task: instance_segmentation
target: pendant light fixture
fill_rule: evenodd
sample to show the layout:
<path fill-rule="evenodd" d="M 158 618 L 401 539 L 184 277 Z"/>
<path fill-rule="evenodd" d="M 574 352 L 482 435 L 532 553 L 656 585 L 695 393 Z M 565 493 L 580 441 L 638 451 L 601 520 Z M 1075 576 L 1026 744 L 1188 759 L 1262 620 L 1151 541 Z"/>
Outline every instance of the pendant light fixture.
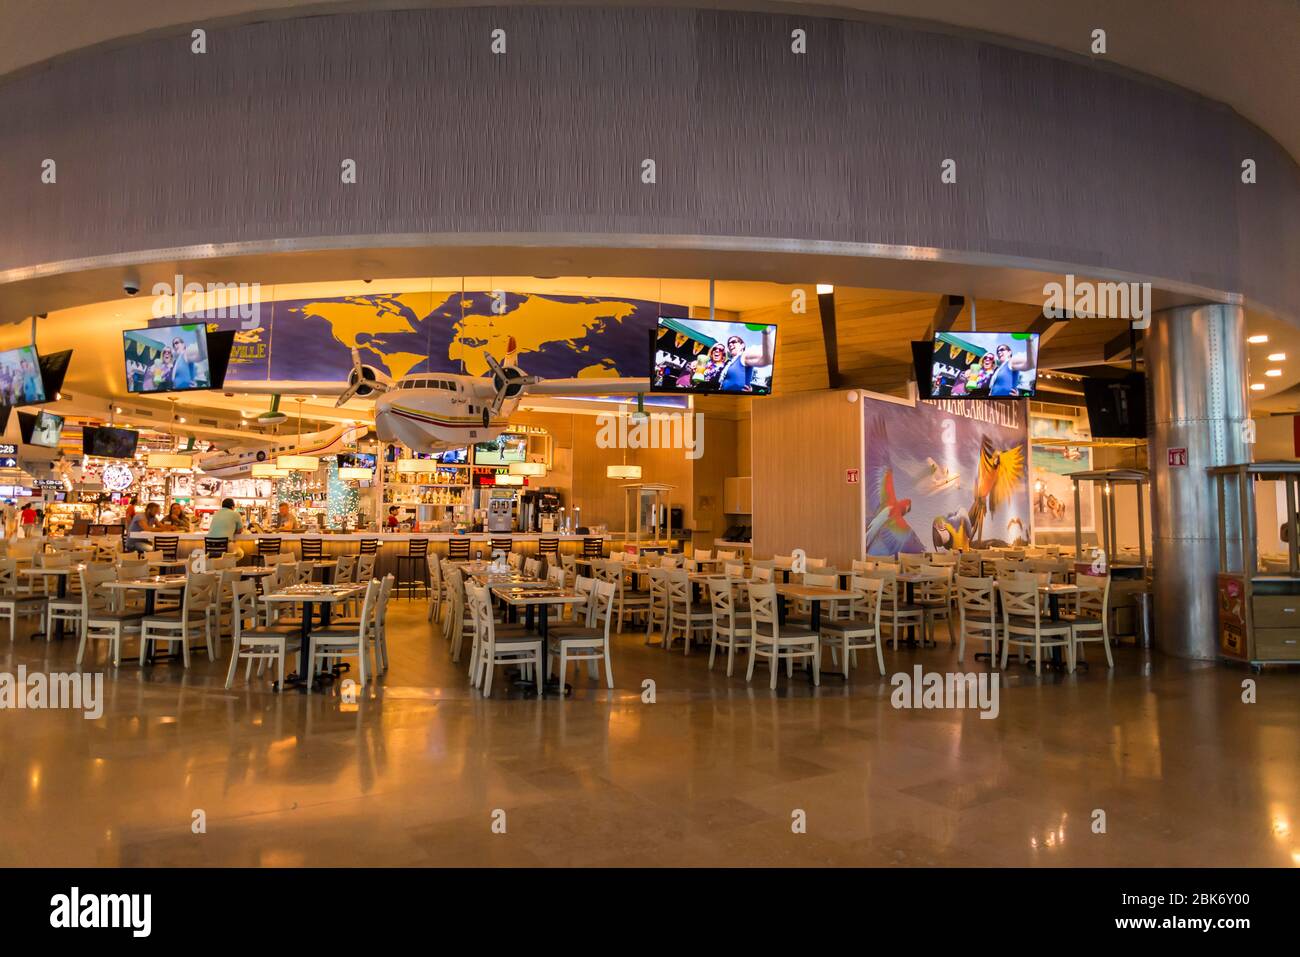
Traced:
<path fill-rule="evenodd" d="M 278 468 L 289 471 L 308 472 L 314 472 L 320 468 L 320 458 L 315 456 L 292 454 L 278 456 L 275 463 Z M 294 399 L 298 404 L 298 433 L 296 446 L 301 448 L 302 440 L 302 409 L 305 399 L 301 398 Z"/>

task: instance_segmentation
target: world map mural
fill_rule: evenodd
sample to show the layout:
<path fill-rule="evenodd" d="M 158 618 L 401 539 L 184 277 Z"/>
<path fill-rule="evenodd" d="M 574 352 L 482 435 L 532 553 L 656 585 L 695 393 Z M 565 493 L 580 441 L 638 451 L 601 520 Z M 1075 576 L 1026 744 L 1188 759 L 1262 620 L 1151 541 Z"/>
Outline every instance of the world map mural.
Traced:
<path fill-rule="evenodd" d="M 686 306 L 632 299 L 488 292 L 425 291 L 264 302 L 256 307 L 254 320 L 208 318 L 210 327 L 237 331 L 227 381 L 344 381 L 351 367 L 351 348 L 358 348 L 362 360 L 394 378 L 420 372 L 487 374 L 485 351 L 502 360 L 513 343 L 516 363 L 527 372 L 547 378 L 649 376 L 650 335 L 659 315 L 687 316 Z"/>

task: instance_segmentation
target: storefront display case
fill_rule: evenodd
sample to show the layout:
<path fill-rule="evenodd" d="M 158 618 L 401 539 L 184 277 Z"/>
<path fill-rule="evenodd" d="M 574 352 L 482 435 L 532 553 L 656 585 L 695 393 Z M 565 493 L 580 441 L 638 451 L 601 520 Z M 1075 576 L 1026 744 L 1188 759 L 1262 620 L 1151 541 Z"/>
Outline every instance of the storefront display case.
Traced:
<path fill-rule="evenodd" d="M 1257 669 L 1266 664 L 1300 664 L 1300 519 L 1297 515 L 1297 503 L 1300 499 L 1300 462 L 1260 462 L 1217 467 L 1207 470 L 1215 481 L 1218 511 L 1219 569 L 1217 579 L 1219 647 L 1223 658 L 1247 662 Z M 1284 561 L 1260 559 L 1256 499 L 1260 487 L 1282 482 L 1286 513 L 1280 532 L 1288 551 Z"/>

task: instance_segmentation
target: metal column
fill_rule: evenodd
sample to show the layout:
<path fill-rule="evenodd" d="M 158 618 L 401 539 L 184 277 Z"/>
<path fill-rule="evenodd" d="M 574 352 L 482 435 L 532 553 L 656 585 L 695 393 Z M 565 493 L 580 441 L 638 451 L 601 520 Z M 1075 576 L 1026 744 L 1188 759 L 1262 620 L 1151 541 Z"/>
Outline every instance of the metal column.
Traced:
<path fill-rule="evenodd" d="M 1240 306 L 1205 304 L 1155 312 L 1143 346 L 1150 389 L 1149 465 L 1151 477 L 1156 639 L 1161 651 L 1177 657 L 1199 659 L 1217 658 L 1216 620 L 1217 616 L 1216 583 L 1219 549 L 1216 517 L 1217 495 L 1208 467 L 1251 461 L 1244 422 L 1249 419 L 1244 316 Z M 1187 466 L 1170 468 L 1168 449 L 1187 448 Z M 1239 531 L 1238 517 L 1227 516 L 1230 537 Z"/>

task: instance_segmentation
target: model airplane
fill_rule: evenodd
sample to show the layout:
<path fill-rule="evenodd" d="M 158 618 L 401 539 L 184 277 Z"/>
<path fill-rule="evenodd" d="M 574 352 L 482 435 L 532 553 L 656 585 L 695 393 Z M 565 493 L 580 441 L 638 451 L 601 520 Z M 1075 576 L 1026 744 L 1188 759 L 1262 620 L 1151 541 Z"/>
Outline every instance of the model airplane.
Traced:
<path fill-rule="evenodd" d="M 650 391 L 650 378 L 585 378 L 543 379 L 528 374 L 514 364 L 504 364 L 485 353 L 491 376 L 484 377 L 447 373 L 410 373 L 395 382 L 377 369 L 361 362 L 358 349 L 352 348 L 353 367 L 347 383 L 241 384 L 235 388 L 244 393 L 336 395 L 336 408 L 355 398 L 375 400 L 375 432 L 383 442 L 399 442 L 414 450 L 433 451 L 490 441 L 507 430 L 511 416 L 525 394 L 558 396 L 633 395 Z"/>
<path fill-rule="evenodd" d="M 261 463 L 273 463 L 278 455 L 328 456 L 354 448 L 358 440 L 370 431 L 368 424 L 348 423 L 317 432 L 294 436 L 277 437 L 269 436 L 263 444 L 207 453 L 195 458 L 195 468 L 214 478 L 231 479 L 250 476 L 253 465 Z"/>

